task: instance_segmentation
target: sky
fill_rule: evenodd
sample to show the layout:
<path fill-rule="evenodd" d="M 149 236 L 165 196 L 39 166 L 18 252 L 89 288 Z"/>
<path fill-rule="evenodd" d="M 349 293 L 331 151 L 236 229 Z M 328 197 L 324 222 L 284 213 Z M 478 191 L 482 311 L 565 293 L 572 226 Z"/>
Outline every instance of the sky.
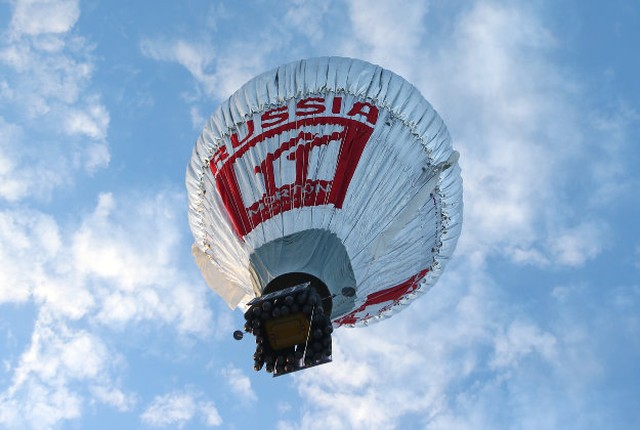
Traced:
<path fill-rule="evenodd" d="M 637 0 L 417 1 L 238 1 L 4 0 L 0 2 L 0 429 L 216 428 L 227 429 L 640 429 L 640 179 L 640 4 Z M 212 111 L 251 77 L 289 61 L 325 55 L 351 56 L 380 65 L 406 77 L 432 103 L 447 124 L 463 171 L 465 208 L 463 229 L 455 254 L 435 287 L 394 317 L 366 328 L 336 330 L 332 363 L 279 378 L 252 371 L 252 339 L 236 342 L 231 333 L 244 322 L 240 311 L 233 312 L 206 287 L 191 256 L 184 175 L 194 143 Z"/>

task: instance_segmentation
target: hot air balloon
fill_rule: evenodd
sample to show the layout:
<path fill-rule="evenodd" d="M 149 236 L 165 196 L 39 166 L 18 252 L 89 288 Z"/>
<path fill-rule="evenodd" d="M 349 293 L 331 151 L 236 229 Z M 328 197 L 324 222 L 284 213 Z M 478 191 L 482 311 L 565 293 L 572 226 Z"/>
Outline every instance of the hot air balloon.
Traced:
<path fill-rule="evenodd" d="M 462 214 L 462 185 L 457 152 L 452 149 L 450 136 L 441 118 L 415 87 L 393 72 L 357 59 L 327 57 L 295 61 L 253 78 L 217 108 L 208 121 L 196 143 L 186 174 L 189 205 L 189 223 L 195 240 L 192 250 L 197 264 L 208 286 L 230 306 L 245 309 L 245 331 L 256 335 L 255 367 L 279 375 L 331 361 L 331 331 L 342 326 L 364 326 L 395 314 L 435 284 L 455 248 L 461 230 Z"/>

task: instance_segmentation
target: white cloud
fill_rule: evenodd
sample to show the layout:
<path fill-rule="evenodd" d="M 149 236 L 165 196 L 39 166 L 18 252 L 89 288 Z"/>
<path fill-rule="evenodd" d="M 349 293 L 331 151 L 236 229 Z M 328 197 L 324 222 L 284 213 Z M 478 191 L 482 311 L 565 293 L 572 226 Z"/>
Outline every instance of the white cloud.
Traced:
<path fill-rule="evenodd" d="M 541 267 L 555 266 L 580 267 L 588 261 L 596 258 L 603 250 L 607 244 L 607 240 L 609 228 L 602 222 L 585 221 L 576 226 L 549 231 L 549 236 L 544 243 L 537 243 L 543 250 L 533 248 L 519 247 L 508 249 L 507 253 L 515 263 L 529 264 Z"/>
<path fill-rule="evenodd" d="M 79 15 L 78 1 L 22 1 L 14 2 L 10 36 L 0 41 L 0 64 L 3 76 L 0 80 L 0 101 L 6 108 L 7 118 L 0 119 L 0 149 L 0 198 L 13 202 L 30 198 L 49 198 L 51 190 L 71 182 L 77 168 L 92 173 L 108 164 L 110 157 L 106 140 L 110 114 L 100 100 L 100 95 L 91 89 L 94 65 L 91 53 L 92 47 L 82 38 L 70 33 Z"/>
<path fill-rule="evenodd" d="M 193 106 L 190 110 L 191 121 L 193 129 L 199 130 L 203 128 L 206 122 L 206 119 L 202 114 L 197 107 Z"/>
<path fill-rule="evenodd" d="M 562 128 L 564 141 L 577 133 L 571 118 L 573 110 L 560 96 L 568 90 L 544 55 L 554 42 L 533 14 L 511 7 L 503 7 L 487 2 L 479 2 L 458 21 L 452 40 L 448 41 L 436 52 L 439 62 L 432 67 L 439 71 L 428 73 L 429 80 L 444 79 L 442 86 L 428 85 L 436 94 L 435 106 L 444 106 L 452 115 L 449 125 L 460 150 L 465 184 L 465 227 L 460 244 L 463 252 L 468 247 L 481 254 L 529 244 L 537 240 L 536 224 L 546 217 L 556 215 L 549 210 L 553 202 L 555 168 L 566 155 L 556 141 L 556 128 Z M 566 127 L 561 124 L 568 121 L 570 125 Z"/>
<path fill-rule="evenodd" d="M 539 328 L 532 324 L 519 321 L 514 321 L 509 325 L 504 334 L 498 335 L 495 339 L 495 356 L 491 365 L 498 367 L 515 367 L 520 359 L 525 356 L 536 353 L 540 355 L 549 361 L 553 360 L 556 353 L 556 340 L 554 336 L 548 333 L 543 333 Z"/>
<path fill-rule="evenodd" d="M 10 203 L 15 203 L 30 198 L 46 199 L 53 189 L 69 182 L 72 170 L 69 166 L 70 162 L 67 156 L 57 153 L 56 144 L 44 138 L 45 142 L 52 143 L 50 147 L 35 145 L 33 140 L 26 137 L 22 126 L 8 123 L 0 117 L 0 198 Z"/>
<path fill-rule="evenodd" d="M 11 22 L 11 26 L 13 31 L 20 34 L 27 34 L 32 36 L 36 36 L 43 33 L 65 33 L 71 29 L 79 17 L 80 11 L 79 12 L 78 0 L 17 0 Z"/>
<path fill-rule="evenodd" d="M 156 396 L 152 402 L 143 413 L 140 417 L 144 423 L 154 427 L 162 427 L 181 428 L 194 418 L 196 414 L 200 414 L 204 424 L 208 427 L 218 426 L 222 424 L 222 420 L 213 402 L 209 401 L 197 401 L 202 395 L 190 393 L 183 391 L 174 391 L 163 395 Z"/>
<path fill-rule="evenodd" d="M 62 239 L 59 226 L 52 217 L 35 211 L 21 210 L 8 210 L 0 213 L 0 256 L 2 260 L 0 267 L 0 303 L 15 302 L 24 302 L 31 299 L 48 307 L 58 314 L 74 319 L 81 318 L 94 303 L 93 298 L 89 291 L 82 288 L 78 278 L 70 269 L 68 263 L 68 252 Z"/>
<path fill-rule="evenodd" d="M 176 62 L 185 68 L 203 87 L 206 93 L 210 95 L 216 93 L 218 81 L 215 75 L 210 72 L 214 58 L 214 49 L 207 43 L 196 43 L 178 39 L 169 41 L 146 39 L 141 42 L 140 47 L 143 54 L 144 55 L 155 60 L 163 61 Z"/>
<path fill-rule="evenodd" d="M 141 416 L 141 420 L 147 424 L 158 427 L 173 426 L 181 427 L 188 421 L 192 419 L 196 412 L 196 402 L 193 396 L 186 393 L 175 392 L 164 395 L 157 396 Z"/>
<path fill-rule="evenodd" d="M 98 402 L 112 406 L 121 412 L 125 412 L 131 410 L 137 401 L 136 396 L 130 393 L 125 392 L 120 389 L 114 387 L 98 386 L 91 387 L 91 392 L 93 396 Z"/>
<path fill-rule="evenodd" d="M 0 261 L 0 304 L 10 302 L 23 302 L 29 299 L 44 275 L 43 269 L 59 251 L 61 243 L 58 227 L 54 220 L 49 216 L 35 212 L 25 210 L 7 211 L 0 212 Z"/>
<path fill-rule="evenodd" d="M 515 263 L 524 264 L 529 264 L 541 267 L 549 266 L 550 262 L 546 255 L 542 252 L 535 249 L 520 247 L 517 246 L 509 250 L 510 257 Z"/>
<path fill-rule="evenodd" d="M 212 316 L 204 298 L 208 291 L 204 288 L 195 288 L 191 280 L 176 268 L 182 233 L 176 223 L 183 200 L 182 194 L 162 193 L 150 199 L 135 197 L 123 199 L 120 206 L 112 194 L 101 194 L 96 210 L 88 214 L 77 229 L 61 228 L 52 217 L 36 211 L 10 210 L 0 212 L 0 303 L 34 301 L 59 315 L 78 320 L 91 312 L 92 317 L 106 325 L 121 327 L 129 322 L 145 320 L 158 320 L 176 326 L 181 333 L 206 334 L 212 330 Z"/>
<path fill-rule="evenodd" d="M 277 403 L 277 409 L 279 414 L 283 415 L 288 413 L 289 411 L 290 413 L 293 408 L 292 406 L 289 402 L 281 401 Z"/>
<path fill-rule="evenodd" d="M 68 134 L 75 135 L 73 134 L 83 135 L 95 140 L 102 140 L 106 138 L 106 133 L 109 122 L 109 115 L 103 105 L 95 104 L 90 106 L 85 110 L 74 110 L 69 113 L 66 119 L 65 130 Z"/>
<path fill-rule="evenodd" d="M 242 371 L 231 364 L 222 370 L 223 377 L 224 376 L 229 387 L 234 394 L 239 397 L 242 402 L 253 402 L 257 400 L 257 397 L 252 387 L 249 377 L 242 372 Z"/>
<path fill-rule="evenodd" d="M 111 159 L 111 156 L 108 145 L 103 143 L 93 143 L 86 145 L 80 157 L 80 163 L 87 173 L 91 174 L 97 171 L 98 169 L 107 167 Z"/>
<path fill-rule="evenodd" d="M 213 427 L 221 425 L 223 421 L 214 403 L 210 401 L 199 402 L 199 408 L 205 425 L 209 427 Z"/>
<path fill-rule="evenodd" d="M 260 33 L 247 34 L 245 38 L 238 38 L 222 46 L 218 46 L 206 38 L 201 38 L 194 41 L 185 40 L 181 38 L 169 39 L 154 39 L 148 38 L 141 41 L 140 46 L 141 52 L 146 56 L 155 60 L 176 63 L 185 68 L 192 76 L 198 84 L 198 94 L 188 96 L 192 102 L 203 97 L 207 100 L 212 97 L 218 99 L 223 99 L 228 97 L 256 74 L 263 72 L 267 56 L 284 43 L 280 37 L 266 30 Z M 260 40 L 259 44 L 254 42 Z"/>
<path fill-rule="evenodd" d="M 592 181 L 590 196 L 590 202 L 592 206 L 598 208 L 610 206 L 618 201 L 623 200 L 639 186 L 637 179 L 628 173 L 634 170 L 638 159 L 632 156 L 633 151 L 631 151 L 634 139 L 631 134 L 634 124 L 640 123 L 640 112 L 622 103 L 619 103 L 611 108 L 598 111 L 592 111 L 586 118 L 593 127 L 593 140 L 590 144 L 590 149 L 581 161 L 589 166 L 588 171 L 584 172 L 585 180 Z"/>
<path fill-rule="evenodd" d="M 90 94 L 85 93 L 91 81 L 93 66 L 90 54 L 91 51 L 84 39 L 77 37 L 70 37 L 65 39 L 55 38 L 60 48 L 52 52 L 41 47 L 39 42 L 29 37 L 24 37 L 19 39 L 5 41 L 0 46 L 0 61 L 10 68 L 6 77 L 7 89 L 4 93 L 6 100 L 12 103 L 29 117 L 24 120 L 41 117 L 46 114 L 61 110 L 60 117 L 64 117 L 64 108 L 79 102 L 83 98 L 89 98 Z"/>
<path fill-rule="evenodd" d="M 200 280 L 194 281 L 186 274 L 177 270 L 182 234 L 177 220 L 183 206 L 183 194 L 163 193 L 150 198 L 139 196 L 117 199 L 111 194 L 102 194 L 95 209 L 84 216 L 79 226 L 70 225 L 60 226 L 52 217 L 36 211 L 14 209 L 0 212 L 0 304 L 31 302 L 37 310 L 38 315 L 31 341 L 16 364 L 9 358 L 7 374 L 12 380 L 11 384 L 0 396 L 0 426 L 17 427 L 49 428 L 80 416 L 87 402 L 109 406 L 122 411 L 130 410 L 136 402 L 136 396 L 119 387 L 115 374 L 120 370 L 119 355 L 110 336 L 141 321 L 152 321 L 172 328 L 172 332 L 192 336 L 202 336 L 212 333 L 214 325 L 205 295 L 209 293 Z M 203 420 L 212 425 L 217 421 L 211 405 L 203 405 Z"/>
<path fill-rule="evenodd" d="M 177 326 L 178 332 L 202 335 L 211 332 L 212 316 L 204 298 L 207 290 L 193 287 L 193 282 L 178 271 L 175 263 L 179 258 L 181 234 L 176 221 L 180 215 L 179 208 L 183 206 L 183 194 L 166 193 L 158 195 L 151 199 L 142 199 L 136 204 L 132 201 L 123 201 L 120 206 L 112 194 L 102 194 L 94 212 L 88 216 L 73 236 L 72 248 L 74 267 L 90 283 L 95 283 L 95 296 L 100 305 L 95 317 L 101 323 L 109 326 L 122 327 L 127 324 L 147 320 L 156 320 Z"/>
<path fill-rule="evenodd" d="M 258 74 L 265 71 L 268 56 L 283 43 L 277 36 L 263 30 L 260 34 L 251 35 L 251 38 L 241 39 L 225 47 L 224 51 L 217 55 L 215 73 L 218 83 L 215 95 L 218 99 L 223 99 L 228 97 L 236 91 L 249 80 Z M 255 43 L 256 39 L 262 40 L 260 44 Z"/>
<path fill-rule="evenodd" d="M 376 62 L 408 78 L 412 78 L 413 67 L 410 65 L 416 61 L 416 52 L 420 50 L 421 40 L 425 33 L 424 18 L 427 12 L 428 2 L 421 1 L 407 2 L 400 7 L 396 3 L 388 1 L 376 2 L 368 2 L 364 0 L 354 0 L 348 2 L 349 17 L 354 33 L 345 39 L 342 49 L 346 55 L 365 59 Z"/>
<path fill-rule="evenodd" d="M 93 383 L 99 391 L 110 391 L 117 390 L 111 381 L 109 369 L 113 360 L 103 342 L 96 336 L 84 330 L 74 329 L 63 321 L 58 320 L 46 311 L 41 311 L 37 319 L 29 348 L 24 352 L 14 370 L 12 383 L 4 392 L 0 393 L 0 423 L 12 428 L 27 427 L 37 429 L 51 428 L 60 421 L 78 418 L 82 413 L 84 398 L 81 388 L 73 383 L 80 381 Z"/>
<path fill-rule="evenodd" d="M 4 199 L 11 202 L 18 200 L 27 194 L 29 187 L 29 177 L 19 166 L 21 160 L 18 154 L 20 145 L 23 140 L 23 130 L 17 125 L 6 122 L 4 118 L 0 117 L 0 198 Z"/>
<path fill-rule="evenodd" d="M 586 222 L 574 227 L 560 231 L 555 237 L 551 239 L 551 248 L 553 255 L 553 261 L 563 265 L 574 267 L 581 266 L 587 261 L 595 258 L 601 251 L 605 240 L 606 228 L 597 223 L 590 222 Z"/>
<path fill-rule="evenodd" d="M 286 23 L 304 34 L 307 38 L 313 42 L 319 42 L 325 37 L 327 29 L 323 22 L 331 4 L 331 1 L 319 2 L 306 2 L 303 0 L 292 0 L 290 5 L 286 13 L 285 18 Z"/>
<path fill-rule="evenodd" d="M 36 384 L 30 384 L 25 389 L 27 393 L 23 399 L 17 400 L 0 395 L 0 422 L 10 428 L 50 429 L 61 420 L 69 420 L 79 418 L 81 411 L 81 401 L 75 393 L 69 392 L 68 387 L 52 388 Z"/>

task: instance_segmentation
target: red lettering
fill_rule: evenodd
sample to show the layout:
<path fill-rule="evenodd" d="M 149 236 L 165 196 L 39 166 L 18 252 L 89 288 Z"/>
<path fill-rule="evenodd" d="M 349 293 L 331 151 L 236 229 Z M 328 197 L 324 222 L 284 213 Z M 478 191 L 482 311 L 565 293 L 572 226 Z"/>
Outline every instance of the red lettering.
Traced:
<path fill-rule="evenodd" d="M 305 99 L 299 101 L 296 106 L 297 107 L 296 114 L 298 116 L 316 115 L 325 112 L 326 108 L 324 104 L 325 98 L 313 97 Z"/>
<path fill-rule="evenodd" d="M 341 111 L 342 97 L 334 97 L 332 104 L 332 113 L 335 114 L 339 114 Z"/>
<path fill-rule="evenodd" d="M 309 153 L 313 147 L 318 147 L 324 145 L 328 145 L 332 140 L 336 140 L 340 138 L 340 133 L 336 132 L 330 135 L 322 136 L 315 136 L 307 134 L 304 135 L 305 143 L 297 146 L 294 152 L 291 152 L 287 157 L 287 159 L 296 161 L 296 179 L 295 184 L 302 185 L 307 182 L 309 159 Z"/>
<path fill-rule="evenodd" d="M 210 161 L 210 167 L 213 174 L 216 175 L 218 171 L 217 164 L 217 163 L 226 159 L 229 155 L 226 147 L 223 143 L 223 145 L 219 147 L 217 151 L 214 154 L 211 160 Z"/>
<path fill-rule="evenodd" d="M 263 179 L 265 184 L 266 194 L 269 195 L 275 194 L 275 188 L 276 190 L 274 168 L 273 163 L 275 159 L 279 158 L 279 156 L 275 158 L 273 153 L 268 153 L 264 161 L 262 161 L 260 165 L 255 167 L 255 173 L 258 174 L 259 173 L 263 175 Z"/>
<path fill-rule="evenodd" d="M 363 115 L 370 124 L 375 125 L 377 121 L 379 112 L 377 107 L 367 102 L 356 102 L 352 108 L 347 114 L 348 116 Z M 364 110 L 365 106 L 368 109 Z"/>
<path fill-rule="evenodd" d="M 254 124 L 253 120 L 249 120 L 248 122 L 247 120 L 247 126 L 248 130 L 247 135 L 245 138 L 240 141 L 238 139 L 237 133 L 235 133 L 231 134 L 230 139 L 232 143 L 233 148 L 236 148 L 241 145 L 245 143 L 252 135 L 254 131 Z"/>
<path fill-rule="evenodd" d="M 229 135 L 231 146 L 223 145 L 217 148 L 210 161 L 210 169 L 214 176 L 219 194 L 239 237 L 244 237 L 259 224 L 281 212 L 304 206 L 332 205 L 337 208 L 341 208 L 361 155 L 372 133 L 379 116 L 379 108 L 373 104 L 363 101 L 355 101 L 352 106 L 346 105 L 344 97 L 336 96 L 328 100 L 324 97 L 310 97 L 287 104 L 263 112 L 257 120 L 262 122 L 257 127 L 254 123 L 255 118 L 247 120 L 246 126 L 240 126 Z M 273 138 L 278 145 L 272 152 L 264 151 L 258 160 L 251 156 L 242 163 L 253 163 L 255 174 L 260 175 L 264 186 L 263 195 L 247 206 L 243 199 L 244 188 L 251 186 L 239 183 L 235 171 L 236 162 L 255 146 L 268 142 L 270 146 Z M 315 178 L 315 174 L 310 169 L 310 158 L 313 148 L 330 144 L 337 145 L 338 156 L 333 176 L 330 180 Z M 276 176 L 282 167 L 281 156 L 295 163 L 295 180 L 288 184 L 278 184 Z M 255 190 L 244 197 L 251 198 Z M 243 133 L 242 140 L 237 136 Z"/>
<path fill-rule="evenodd" d="M 227 212 L 231 217 L 232 222 L 235 229 L 238 233 L 250 231 L 254 227 L 250 225 L 248 215 L 242 203 L 242 194 L 233 168 L 233 164 L 228 162 L 223 166 L 215 177 L 216 185 L 220 196 Z M 242 233 L 240 237 L 245 236 Z"/>
<path fill-rule="evenodd" d="M 262 114 L 261 118 L 262 124 L 262 128 L 264 129 L 275 126 L 284 122 L 289 118 L 288 107 L 286 106 L 282 106 L 268 111 Z"/>

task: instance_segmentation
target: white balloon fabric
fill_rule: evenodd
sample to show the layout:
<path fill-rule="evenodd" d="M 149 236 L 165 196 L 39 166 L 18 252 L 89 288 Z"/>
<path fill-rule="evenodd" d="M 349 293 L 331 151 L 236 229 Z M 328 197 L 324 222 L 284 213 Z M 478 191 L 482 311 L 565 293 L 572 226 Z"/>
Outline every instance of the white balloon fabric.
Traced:
<path fill-rule="evenodd" d="M 434 285 L 457 244 L 462 222 L 462 185 L 457 152 L 452 149 L 450 136 L 443 121 L 415 87 L 396 74 L 366 62 L 349 58 L 325 57 L 296 61 L 251 79 L 212 114 L 195 146 L 186 176 L 189 204 L 189 221 L 195 240 L 193 253 L 208 285 L 233 308 L 261 295 L 270 281 L 288 274 L 308 274 L 325 284 L 334 300 L 330 316 L 335 326 L 364 325 L 395 313 Z"/>

